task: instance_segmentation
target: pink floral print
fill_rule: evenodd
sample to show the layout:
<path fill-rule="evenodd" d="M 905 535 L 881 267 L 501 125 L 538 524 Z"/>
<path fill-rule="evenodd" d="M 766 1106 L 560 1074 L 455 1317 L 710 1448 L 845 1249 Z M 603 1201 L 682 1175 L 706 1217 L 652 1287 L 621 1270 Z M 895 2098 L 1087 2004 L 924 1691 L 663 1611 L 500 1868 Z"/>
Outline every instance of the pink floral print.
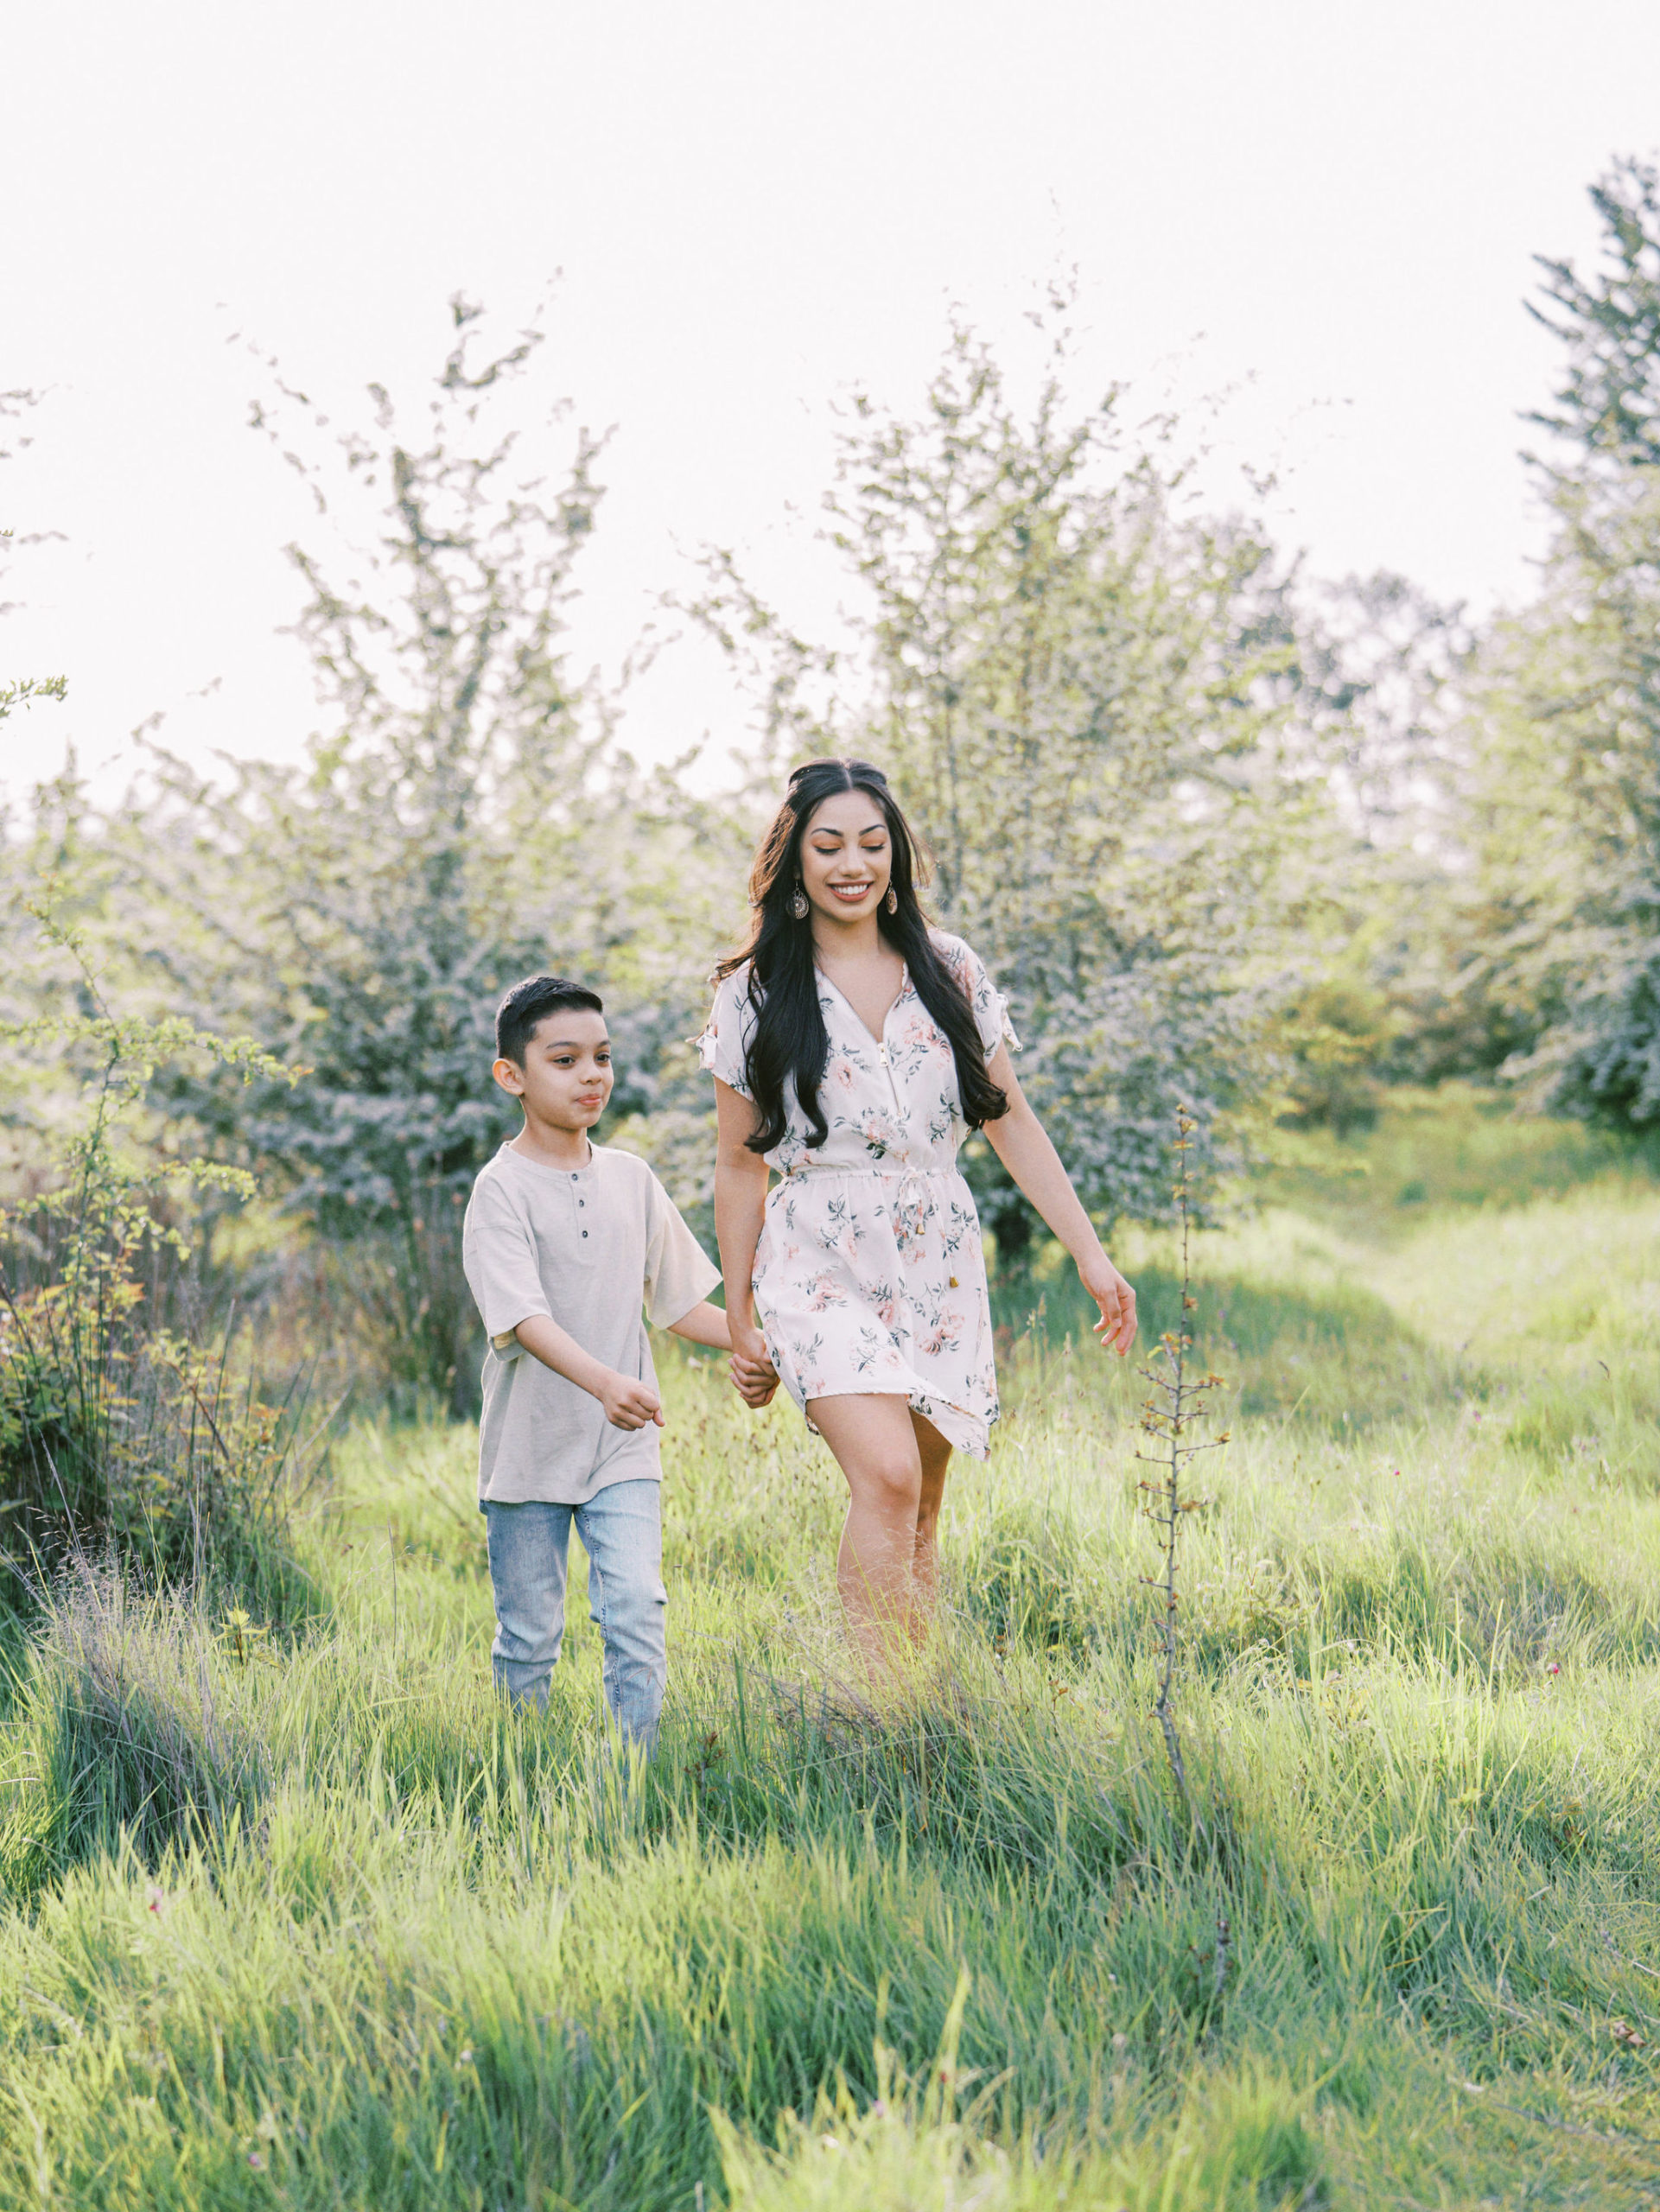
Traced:
<path fill-rule="evenodd" d="M 767 1162 L 781 1178 L 771 1189 L 753 1274 L 757 1314 L 784 1385 L 803 1410 L 812 1397 L 875 1391 L 903 1395 L 956 1446 L 983 1459 L 998 1404 L 980 1226 L 970 1192 L 955 1166 L 965 1130 L 950 1044 L 917 995 L 907 974 L 878 1040 L 825 978 L 818 989 L 830 1048 L 820 1101 L 830 1131 L 824 1147 L 808 1148 L 806 1120 L 792 1101 L 785 1135 Z M 745 1096 L 744 1052 L 754 1019 L 744 968 L 721 983 L 698 1047 L 704 1066 Z M 988 1060 L 1002 1041 L 1019 1050 L 1003 1000 L 976 956 L 961 939 L 935 931 L 935 944 L 970 1001 Z"/>

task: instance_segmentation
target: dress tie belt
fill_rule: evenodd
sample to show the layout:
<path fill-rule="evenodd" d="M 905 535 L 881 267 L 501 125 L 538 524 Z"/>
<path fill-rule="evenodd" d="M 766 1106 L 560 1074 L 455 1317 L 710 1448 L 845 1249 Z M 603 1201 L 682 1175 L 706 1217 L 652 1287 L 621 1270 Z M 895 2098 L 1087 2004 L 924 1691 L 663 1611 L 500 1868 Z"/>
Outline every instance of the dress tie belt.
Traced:
<path fill-rule="evenodd" d="M 785 1170 L 785 1179 L 797 1180 L 812 1178 L 855 1178 L 860 1177 L 924 1179 L 951 1177 L 959 1172 L 956 1167 L 900 1166 L 883 1166 L 877 1162 L 849 1166 L 830 1162 L 807 1161 Z"/>
<path fill-rule="evenodd" d="M 875 1163 L 856 1166 L 844 1166 L 829 1163 L 809 1162 L 787 1170 L 784 1183 L 812 1179 L 855 1179 L 898 1183 L 893 1203 L 892 1221 L 896 1243 L 900 1249 L 925 1231 L 930 1211 L 929 1183 L 959 1176 L 956 1168 L 901 1166 L 886 1166 Z"/>

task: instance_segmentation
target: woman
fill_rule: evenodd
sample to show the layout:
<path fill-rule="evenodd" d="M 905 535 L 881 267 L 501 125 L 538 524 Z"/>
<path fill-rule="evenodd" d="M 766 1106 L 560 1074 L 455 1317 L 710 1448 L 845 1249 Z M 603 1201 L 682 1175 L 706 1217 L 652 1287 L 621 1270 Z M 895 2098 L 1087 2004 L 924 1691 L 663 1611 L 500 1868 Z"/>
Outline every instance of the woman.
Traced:
<path fill-rule="evenodd" d="M 1021 1092 L 1008 1055 L 1015 1040 L 1002 997 L 966 944 L 928 925 L 917 896 L 922 866 L 912 833 L 881 772 L 862 760 L 833 759 L 799 767 L 755 860 L 749 888 L 755 918 L 749 946 L 718 968 L 716 997 L 699 1051 L 716 1079 L 719 1132 L 715 1209 L 736 1374 L 757 1374 L 771 1364 L 843 1469 L 850 1500 L 838 1558 L 838 1586 L 857 1640 L 874 1662 L 893 1630 L 924 1630 L 936 1591 L 935 1531 L 952 1448 L 984 1459 L 998 1407 L 980 1224 L 955 1155 L 969 1128 L 981 1128 L 1021 1190 L 1067 1249 L 1102 1316 L 1096 1332 L 1123 1356 L 1136 1333 L 1135 1294 L 1108 1259 L 1051 1143 Z"/>

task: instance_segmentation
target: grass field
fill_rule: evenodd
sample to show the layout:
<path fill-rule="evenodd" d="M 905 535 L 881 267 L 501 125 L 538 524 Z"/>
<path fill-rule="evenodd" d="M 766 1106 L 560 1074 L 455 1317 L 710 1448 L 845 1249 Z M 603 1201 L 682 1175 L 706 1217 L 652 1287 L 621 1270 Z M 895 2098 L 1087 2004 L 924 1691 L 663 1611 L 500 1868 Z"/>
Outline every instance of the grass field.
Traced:
<path fill-rule="evenodd" d="M 243 1622 L 230 1596 L 147 1602 L 84 1576 L 18 1651 L 0 1757 L 0 2206 L 658 2208 L 1109 2209 L 1660 2204 L 1660 1187 L 1638 1161 L 1572 1128 L 1508 1121 L 1473 1096 L 1402 1099 L 1366 1139 L 1289 1139 L 1252 1217 L 1199 1240 L 1201 1349 L 1230 1380 L 1232 1443 L 1206 1464 L 1186 1538 L 1182 1721 L 1204 1834 L 1183 1827 L 1149 1709 L 1151 1529 L 1135 1514 L 1135 1382 L 1088 1345 L 1063 1271 L 997 1289 L 1008 1409 L 989 1465 L 955 1471 L 945 1537 L 952 1609 L 942 1659 L 900 1721 L 878 1729 L 849 1700 L 825 1579 L 839 1517 L 839 1477 L 787 1406 L 752 1420 L 706 1362 L 670 1368 L 665 1496 L 674 1680 L 659 1758 L 632 1788 L 601 1753 L 596 1638 L 580 1607 L 545 1723 L 511 1719 L 488 1691 L 490 1611 L 466 1432 L 356 1427 L 338 1451 L 334 1492 L 301 1531 L 315 1598 L 289 1621 Z M 1120 1243 L 1155 1332 L 1175 1319 L 1168 1245 L 1135 1236 Z"/>

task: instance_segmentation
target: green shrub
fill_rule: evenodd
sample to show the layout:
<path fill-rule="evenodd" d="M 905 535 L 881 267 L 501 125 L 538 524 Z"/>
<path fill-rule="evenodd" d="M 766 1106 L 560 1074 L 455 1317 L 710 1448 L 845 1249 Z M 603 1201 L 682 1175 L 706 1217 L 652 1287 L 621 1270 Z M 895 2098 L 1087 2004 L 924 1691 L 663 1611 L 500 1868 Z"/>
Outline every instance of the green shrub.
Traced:
<path fill-rule="evenodd" d="M 35 1579 L 87 1552 L 107 1553 L 151 1576 L 201 1575 L 211 1567 L 252 1580 L 263 1597 L 293 1601 L 302 1578 L 280 1539 L 300 1453 L 295 1404 L 272 1405 L 231 1374 L 228 1344 L 214 1357 L 160 1323 L 161 1294 L 190 1255 L 167 1187 L 181 1179 L 246 1199 L 255 1188 L 245 1172 L 157 1147 L 142 1106 L 160 1065 L 203 1058 L 228 1073 L 289 1078 L 248 1040 L 228 1042 L 179 1019 L 117 1014 L 107 1006 L 79 935 L 58 920 L 54 883 L 30 908 L 49 947 L 70 961 L 80 1010 L 0 1025 L 7 1041 L 48 1054 L 51 1077 L 73 1087 L 42 1189 L 0 1215 L 0 1477 L 5 1490 L 0 1550 L 14 1603 Z"/>

